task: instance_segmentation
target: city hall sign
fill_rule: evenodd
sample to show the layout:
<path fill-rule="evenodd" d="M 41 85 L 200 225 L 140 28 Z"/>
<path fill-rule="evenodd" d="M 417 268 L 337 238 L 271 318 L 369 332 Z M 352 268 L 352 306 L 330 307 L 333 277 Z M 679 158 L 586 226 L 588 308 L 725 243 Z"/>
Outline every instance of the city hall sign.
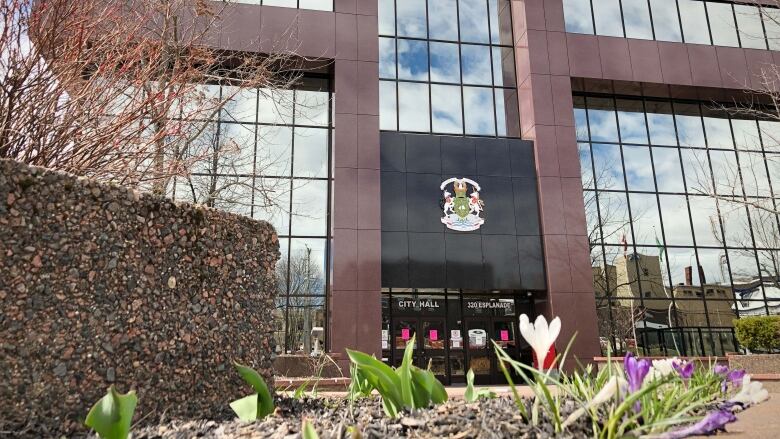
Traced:
<path fill-rule="evenodd" d="M 447 228 L 458 231 L 473 231 L 479 229 L 484 223 L 484 219 L 480 215 L 484 209 L 485 202 L 480 199 L 479 191 L 482 190 L 477 182 L 467 178 L 450 178 L 441 183 L 440 188 L 443 192 L 443 197 L 440 202 L 443 213 L 441 221 Z"/>

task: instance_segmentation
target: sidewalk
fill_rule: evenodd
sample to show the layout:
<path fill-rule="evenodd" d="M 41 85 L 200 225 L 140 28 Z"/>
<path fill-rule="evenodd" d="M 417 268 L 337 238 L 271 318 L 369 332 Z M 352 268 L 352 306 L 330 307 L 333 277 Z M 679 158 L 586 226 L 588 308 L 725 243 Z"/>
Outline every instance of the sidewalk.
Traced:
<path fill-rule="evenodd" d="M 775 392 L 770 394 L 770 399 L 756 406 L 750 408 L 743 412 L 737 414 L 737 421 L 727 426 L 727 433 L 720 433 L 717 437 L 747 439 L 763 439 L 777 436 L 780 426 L 780 397 L 780 393 Z M 702 438 L 707 437 L 712 438 L 712 436 L 696 436 L 696 438 Z"/>

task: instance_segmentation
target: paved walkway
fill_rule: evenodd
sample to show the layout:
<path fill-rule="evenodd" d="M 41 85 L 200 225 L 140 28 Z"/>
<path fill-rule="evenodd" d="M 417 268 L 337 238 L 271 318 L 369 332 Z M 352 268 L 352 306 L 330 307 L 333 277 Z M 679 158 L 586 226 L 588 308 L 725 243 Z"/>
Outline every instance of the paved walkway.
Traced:
<path fill-rule="evenodd" d="M 727 433 L 720 433 L 717 437 L 745 439 L 763 439 L 776 437 L 780 431 L 780 393 L 770 393 L 770 399 L 756 406 L 750 408 L 743 412 L 737 414 L 737 422 L 727 425 Z M 706 436 L 700 436 L 697 438 L 702 438 Z"/>

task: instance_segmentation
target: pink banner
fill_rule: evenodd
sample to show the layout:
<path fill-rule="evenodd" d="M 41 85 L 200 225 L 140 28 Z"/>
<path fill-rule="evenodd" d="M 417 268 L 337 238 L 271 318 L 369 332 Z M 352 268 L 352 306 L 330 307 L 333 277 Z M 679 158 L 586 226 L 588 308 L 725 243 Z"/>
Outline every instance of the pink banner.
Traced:
<path fill-rule="evenodd" d="M 501 330 L 500 333 L 500 340 L 503 341 L 508 341 L 509 339 L 509 331 L 507 330 Z"/>
<path fill-rule="evenodd" d="M 430 340 L 434 341 L 438 340 L 438 331 L 434 329 L 431 329 L 429 332 L 429 336 Z"/>
<path fill-rule="evenodd" d="M 409 340 L 410 338 L 410 331 L 408 328 L 404 328 L 401 330 L 401 334 L 402 340 Z"/>

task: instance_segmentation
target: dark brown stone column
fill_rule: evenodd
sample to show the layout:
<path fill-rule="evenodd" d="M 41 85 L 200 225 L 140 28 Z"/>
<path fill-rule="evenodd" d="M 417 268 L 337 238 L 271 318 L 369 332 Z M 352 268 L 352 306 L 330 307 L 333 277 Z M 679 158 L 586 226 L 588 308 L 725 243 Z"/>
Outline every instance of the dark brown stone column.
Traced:
<path fill-rule="evenodd" d="M 589 251 L 587 239 L 579 160 L 574 124 L 572 96 L 561 0 L 512 0 L 517 82 L 519 86 L 519 101 L 523 138 L 534 141 L 542 229 L 548 292 L 546 301 L 541 302 L 539 311 L 549 317 L 560 316 L 564 328 L 556 346 L 562 351 L 574 333 L 579 333 L 571 353 L 585 364 L 600 354 Z"/>
<path fill-rule="evenodd" d="M 343 353 L 345 348 L 351 348 L 374 354 L 381 355 L 380 336 L 381 309 L 380 305 L 381 271 L 379 132 L 378 51 L 377 0 L 335 0 L 336 31 L 335 82 L 335 130 L 333 150 L 334 163 L 333 246 L 333 272 L 329 319 L 330 352 Z"/>

